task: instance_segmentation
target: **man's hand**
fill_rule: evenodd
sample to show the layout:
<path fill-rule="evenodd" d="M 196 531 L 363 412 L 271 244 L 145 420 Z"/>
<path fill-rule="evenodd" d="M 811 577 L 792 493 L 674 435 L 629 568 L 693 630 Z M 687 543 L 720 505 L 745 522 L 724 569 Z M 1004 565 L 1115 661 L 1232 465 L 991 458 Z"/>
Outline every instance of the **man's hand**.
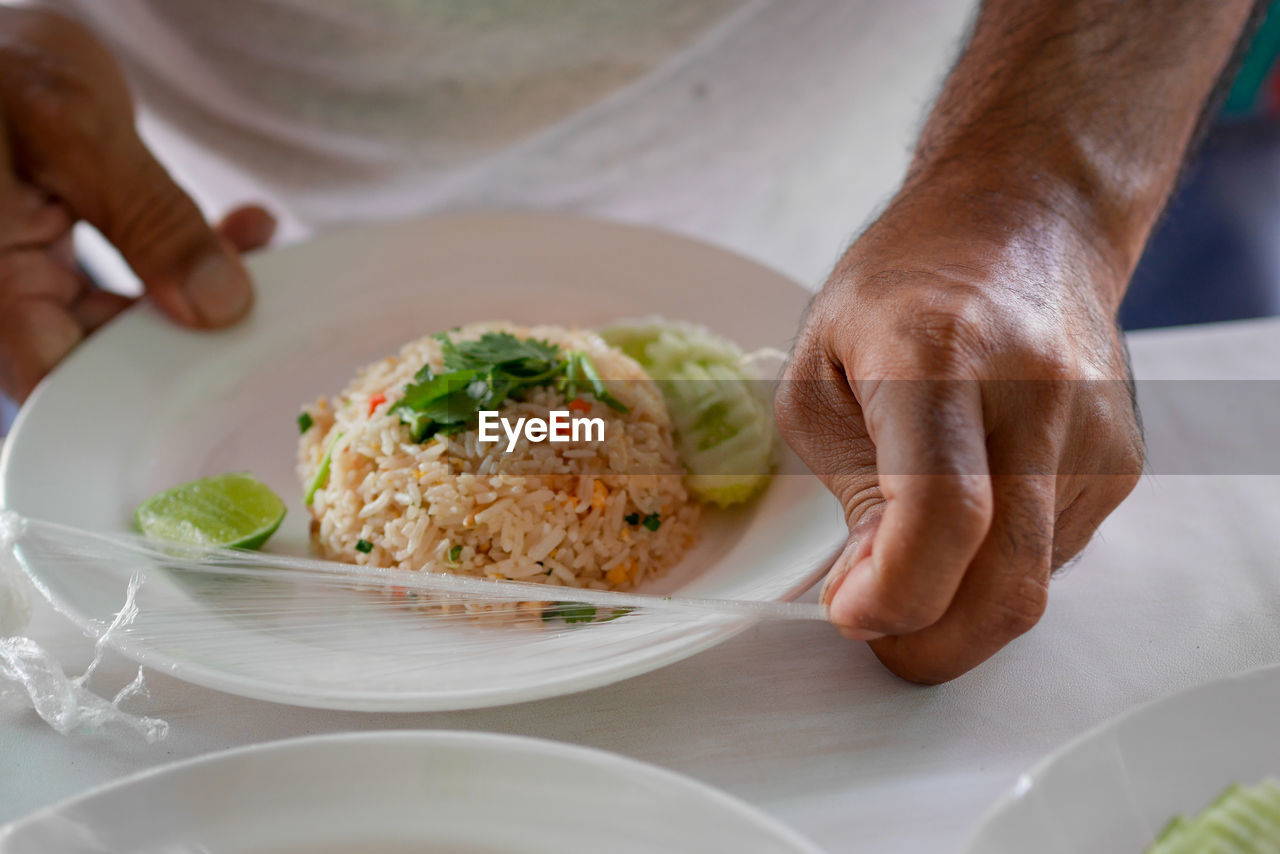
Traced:
<path fill-rule="evenodd" d="M 851 638 L 866 640 L 893 671 L 916 682 L 941 682 L 973 668 L 1037 621 L 1045 608 L 1050 572 L 1081 550 L 1103 518 L 1131 491 L 1141 470 L 1142 444 L 1114 314 L 1149 234 L 1175 182 L 1182 160 L 1247 23 L 1264 6 L 1253 0 L 985 0 L 971 39 L 924 129 L 904 185 L 886 212 L 850 250 L 818 297 L 798 340 L 775 410 L 784 436 L 843 503 L 852 535 L 825 587 L 833 621 Z"/>
<path fill-rule="evenodd" d="M 997 236 L 932 206 L 905 203 L 892 209 L 855 245 L 815 302 L 800 335 L 777 401 L 778 423 L 789 443 L 843 504 L 851 535 L 823 590 L 834 623 L 851 639 L 868 640 L 889 669 L 910 680 L 931 683 L 950 679 L 977 665 L 1036 623 L 1046 606 L 1050 573 L 1082 549 L 1100 523 L 1133 488 L 1142 468 L 1142 445 L 1121 341 L 1089 271 L 1079 261 L 1090 256 L 1066 225 L 1042 224 L 1040 245 Z"/>
<path fill-rule="evenodd" d="M 69 234 L 76 219 L 94 224 L 122 254 L 146 286 L 147 296 L 176 321 L 192 326 L 215 327 L 235 322 L 249 310 L 253 293 L 237 252 L 267 244 L 275 223 L 262 208 L 244 208 L 232 213 L 217 231 L 209 227 L 195 205 L 150 154 L 137 135 L 129 93 L 113 58 L 86 30 L 64 18 L 43 12 L 0 7 L 0 390 L 22 401 L 38 381 L 87 335 L 127 306 L 130 300 L 94 288 L 76 266 Z"/>

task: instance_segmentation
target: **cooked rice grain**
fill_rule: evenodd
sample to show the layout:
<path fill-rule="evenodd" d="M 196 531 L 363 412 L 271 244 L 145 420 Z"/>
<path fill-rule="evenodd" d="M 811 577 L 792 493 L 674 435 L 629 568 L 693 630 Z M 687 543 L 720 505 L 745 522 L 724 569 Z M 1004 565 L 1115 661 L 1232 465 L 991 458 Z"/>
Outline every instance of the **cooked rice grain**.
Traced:
<path fill-rule="evenodd" d="M 490 330 L 551 341 L 565 350 L 584 350 L 629 412 L 617 413 L 595 400 L 586 416 L 605 420 L 604 443 L 530 443 L 522 438 L 511 453 L 505 453 L 506 442 L 479 443 L 477 429 L 416 444 L 397 416 L 387 414 L 424 362 L 442 370 L 440 343 L 428 336 L 405 345 L 397 355 L 367 366 L 334 401 L 320 399 L 307 408 L 315 423 L 300 439 L 298 473 L 303 485 L 311 481 L 334 435 L 338 434 L 327 484 L 316 492 L 311 508 L 316 542 L 328 558 L 377 566 L 442 571 L 563 586 L 628 589 L 674 565 L 696 538 L 699 507 L 685 491 L 663 398 L 637 363 L 590 332 L 547 326 L 527 328 L 501 323 L 468 325 L 450 335 L 456 341 L 476 338 Z M 568 401 L 552 388 L 536 388 L 518 402 L 507 402 L 500 414 L 511 419 L 565 409 Z M 626 523 L 626 515 L 658 513 L 661 521 L 657 532 Z M 367 555 L 355 550 L 362 538 L 374 547 Z M 382 393 L 387 399 L 370 413 L 370 401 Z M 449 553 L 461 546 L 456 562 Z"/>

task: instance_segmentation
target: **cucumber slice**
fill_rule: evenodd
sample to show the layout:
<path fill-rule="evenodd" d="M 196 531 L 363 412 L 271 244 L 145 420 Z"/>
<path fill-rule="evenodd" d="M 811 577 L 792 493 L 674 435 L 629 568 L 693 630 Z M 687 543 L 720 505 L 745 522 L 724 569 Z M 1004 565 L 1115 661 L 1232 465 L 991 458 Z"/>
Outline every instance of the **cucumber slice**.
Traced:
<path fill-rule="evenodd" d="M 1252 787 L 1230 786 L 1201 813 L 1191 818 L 1175 816 L 1147 850 L 1147 854 L 1280 854 L 1280 785 L 1270 779 Z"/>
<path fill-rule="evenodd" d="M 698 326 L 652 319 L 617 323 L 599 331 L 605 341 L 635 359 L 657 383 L 666 403 L 675 431 L 678 454 L 688 473 L 684 484 L 697 499 L 724 507 L 747 501 L 763 490 L 770 480 L 776 439 L 770 404 L 759 395 L 751 378 L 741 366 L 746 356 L 736 345 Z"/>

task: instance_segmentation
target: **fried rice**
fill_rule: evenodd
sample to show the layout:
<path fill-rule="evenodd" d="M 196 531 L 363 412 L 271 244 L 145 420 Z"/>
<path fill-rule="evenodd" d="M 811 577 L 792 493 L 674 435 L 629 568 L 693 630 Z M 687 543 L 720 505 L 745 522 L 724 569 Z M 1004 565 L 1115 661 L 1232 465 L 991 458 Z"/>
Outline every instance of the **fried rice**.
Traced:
<path fill-rule="evenodd" d="M 604 420 L 604 441 L 531 442 L 522 437 L 508 454 L 506 441 L 480 443 L 477 428 L 416 443 L 396 413 L 389 412 L 423 364 L 442 370 L 441 342 L 430 336 L 408 343 L 395 355 L 363 368 L 338 397 L 318 399 L 305 409 L 313 422 L 300 439 L 297 474 L 304 485 L 312 482 L 330 450 L 330 472 L 310 503 L 314 541 L 327 558 L 376 566 L 438 571 L 580 588 L 629 589 L 675 565 L 697 537 L 699 505 L 686 494 L 666 404 L 639 364 L 591 332 L 554 326 L 520 327 L 502 322 L 470 325 L 449 333 L 454 342 L 474 339 L 486 332 L 507 332 L 519 338 L 534 338 L 586 353 L 628 412 L 617 412 L 589 395 L 575 402 L 575 414 Z M 570 401 L 552 386 L 543 386 L 501 406 L 502 418 L 547 417 L 550 411 L 568 409 Z M 639 516 L 658 524 L 635 524 Z"/>

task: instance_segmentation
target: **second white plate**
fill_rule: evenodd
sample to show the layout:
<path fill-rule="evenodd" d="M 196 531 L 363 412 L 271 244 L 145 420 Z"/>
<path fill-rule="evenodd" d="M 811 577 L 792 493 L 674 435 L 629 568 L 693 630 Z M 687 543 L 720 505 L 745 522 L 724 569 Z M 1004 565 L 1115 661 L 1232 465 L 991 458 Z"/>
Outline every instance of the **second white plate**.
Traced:
<path fill-rule="evenodd" d="M 608 753 L 529 738 L 460 732 L 401 732 L 312 737 L 230 751 L 164 767 L 119 781 L 0 829 L 0 854 L 441 854 L 563 854 L 567 851 L 607 851 L 613 854 L 700 854 L 713 850 L 757 854 L 820 854 L 808 841 L 753 808 L 717 790 L 665 770 Z"/>
<path fill-rule="evenodd" d="M 966 850 L 968 854 L 1135 854 L 1145 851 L 1174 814 L 1195 815 L 1232 783 L 1254 784 L 1267 777 L 1280 778 L 1280 667 L 1271 667 L 1207 683 L 1146 705 L 1106 723 L 1064 747 L 1021 778 L 985 818 Z"/>

